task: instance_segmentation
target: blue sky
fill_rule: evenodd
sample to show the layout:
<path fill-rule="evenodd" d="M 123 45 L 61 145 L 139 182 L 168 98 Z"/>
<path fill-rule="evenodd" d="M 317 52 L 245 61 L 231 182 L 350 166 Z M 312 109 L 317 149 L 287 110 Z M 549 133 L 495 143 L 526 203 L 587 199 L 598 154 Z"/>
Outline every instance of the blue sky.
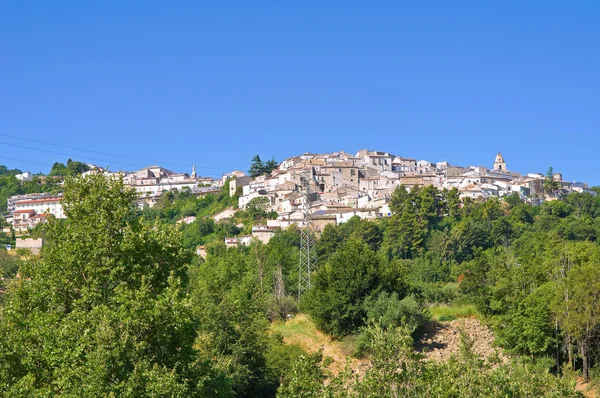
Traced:
<path fill-rule="evenodd" d="M 280 160 L 306 151 L 317 152 L 369 148 L 432 161 L 448 160 L 451 164 L 491 166 L 497 151 L 502 152 L 511 171 L 545 173 L 550 164 L 567 179 L 600 184 L 596 160 L 600 147 L 600 3 L 596 1 L 525 1 L 303 2 L 107 1 L 50 1 L 4 2 L 0 14 L 0 135 L 0 164 L 32 171 L 47 171 L 54 161 L 66 161 L 68 156 L 32 150 L 36 148 L 65 154 L 116 169 L 134 169 L 156 160 L 175 170 L 188 171 L 195 162 L 201 175 L 218 175 L 230 169 L 247 170 L 252 155 Z M 102 152 L 98 154 L 46 145 L 16 137 Z M 111 154 L 143 159 L 118 158 Z M 22 163 L 8 158 L 38 163 Z"/>

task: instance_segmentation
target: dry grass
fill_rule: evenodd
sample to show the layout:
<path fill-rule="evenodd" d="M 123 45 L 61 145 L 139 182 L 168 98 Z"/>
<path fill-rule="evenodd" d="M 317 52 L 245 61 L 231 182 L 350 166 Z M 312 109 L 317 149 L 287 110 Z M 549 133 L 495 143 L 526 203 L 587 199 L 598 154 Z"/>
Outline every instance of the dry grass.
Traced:
<path fill-rule="evenodd" d="M 354 342 L 352 338 L 347 338 L 341 341 L 335 340 L 316 329 L 314 323 L 305 314 L 298 314 L 297 316 L 285 322 L 281 321 L 273 323 L 271 327 L 272 332 L 281 334 L 286 344 L 294 344 L 299 346 L 306 351 L 313 354 L 323 347 L 323 355 L 332 359 L 332 362 L 329 368 L 333 374 L 336 374 L 345 368 L 348 360 L 352 369 L 358 372 L 362 372 L 369 363 L 367 360 L 360 360 L 350 357 L 354 349 Z"/>

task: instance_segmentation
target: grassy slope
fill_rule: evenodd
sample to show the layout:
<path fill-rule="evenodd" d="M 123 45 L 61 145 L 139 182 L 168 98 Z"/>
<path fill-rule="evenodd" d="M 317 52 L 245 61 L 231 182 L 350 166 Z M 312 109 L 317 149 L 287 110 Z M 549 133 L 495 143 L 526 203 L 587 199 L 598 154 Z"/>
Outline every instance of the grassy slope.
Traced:
<path fill-rule="evenodd" d="M 281 321 L 273 323 L 271 327 L 272 332 L 280 334 L 283 337 L 286 344 L 296 344 L 306 351 L 312 353 L 316 352 L 322 347 L 324 357 L 330 357 L 333 361 L 330 366 L 331 371 L 336 374 L 346 366 L 346 361 L 350 360 L 350 365 L 353 369 L 358 371 L 368 364 L 368 360 L 359 360 L 351 357 L 354 347 L 351 339 L 347 339 L 340 341 L 332 339 L 316 329 L 314 324 L 309 317 L 303 314 L 298 314 L 297 316 L 285 322 Z"/>

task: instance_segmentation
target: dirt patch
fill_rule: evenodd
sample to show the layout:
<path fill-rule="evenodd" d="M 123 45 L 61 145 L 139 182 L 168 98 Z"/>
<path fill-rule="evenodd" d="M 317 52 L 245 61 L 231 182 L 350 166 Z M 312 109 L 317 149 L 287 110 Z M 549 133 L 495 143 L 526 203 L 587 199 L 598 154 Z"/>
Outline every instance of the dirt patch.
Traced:
<path fill-rule="evenodd" d="M 468 338 L 472 343 L 472 352 L 478 356 L 484 358 L 492 358 L 496 356 L 503 362 L 509 361 L 499 348 L 493 347 L 494 335 L 490 329 L 475 318 L 463 318 L 447 322 L 440 322 L 434 321 L 430 322 L 425 326 L 422 334 L 416 345 L 417 350 L 425 354 L 426 360 L 441 361 L 446 361 L 451 357 L 460 355 L 461 339 L 461 333 L 465 333 Z"/>
<path fill-rule="evenodd" d="M 600 391 L 598 387 L 598 386 L 593 385 L 590 383 L 584 383 L 583 378 L 584 377 L 578 377 L 577 380 L 576 386 L 576 390 L 582 393 L 585 397 L 590 398 L 600 397 Z"/>

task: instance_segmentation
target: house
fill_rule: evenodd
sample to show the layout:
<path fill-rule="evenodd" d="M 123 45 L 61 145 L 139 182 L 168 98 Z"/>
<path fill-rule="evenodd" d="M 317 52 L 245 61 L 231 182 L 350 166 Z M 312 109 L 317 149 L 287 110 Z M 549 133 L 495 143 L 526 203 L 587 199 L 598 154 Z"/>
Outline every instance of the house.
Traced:
<path fill-rule="evenodd" d="M 358 189 L 359 183 L 359 168 L 351 162 L 340 161 L 333 164 L 327 165 L 319 168 L 319 171 L 316 176 L 320 192 L 327 192 L 341 186 L 346 186 Z"/>
<path fill-rule="evenodd" d="M 36 210 L 17 210 L 13 213 L 12 222 L 12 226 L 14 230 L 18 233 L 26 233 L 28 230 L 33 228 L 40 223 L 43 223 L 47 221 L 47 214 L 36 214 Z"/>
<path fill-rule="evenodd" d="M 254 225 L 252 228 L 252 237 L 255 238 L 264 244 L 267 244 L 270 240 L 280 229 L 280 227 L 270 227 L 267 225 Z"/>
<path fill-rule="evenodd" d="M 459 191 L 461 199 L 469 198 L 474 199 L 483 198 L 484 194 L 480 186 L 473 184 L 471 184 L 460 188 Z"/>
<path fill-rule="evenodd" d="M 239 177 L 229 179 L 229 196 L 233 196 L 237 193 L 238 189 L 241 190 L 246 186 L 250 184 L 251 181 L 252 183 L 253 177 L 247 176 L 241 176 Z"/>
<path fill-rule="evenodd" d="M 337 219 L 335 215 L 327 214 L 321 215 L 313 215 L 311 218 L 311 223 L 315 234 L 318 239 L 324 229 L 327 225 L 331 225 L 336 226 L 337 224 Z"/>
<path fill-rule="evenodd" d="M 22 210 L 17 210 L 13 212 L 13 220 L 12 225 L 14 230 L 18 232 L 25 232 L 31 228 L 31 218 L 36 214 L 35 210 L 31 209 L 24 209 Z"/>
<path fill-rule="evenodd" d="M 169 176 L 175 174 L 175 173 L 167 169 L 163 168 L 159 166 L 150 166 L 140 170 L 135 173 L 136 180 L 153 179 L 157 180 L 161 178 Z"/>
<path fill-rule="evenodd" d="M 62 205 L 62 196 L 57 196 L 55 197 L 46 197 L 41 199 L 27 200 L 22 200 L 14 202 L 14 207 L 15 211 L 24 210 L 34 210 L 36 214 L 50 214 L 57 218 L 66 218 L 66 214 L 65 216 Z"/>
<path fill-rule="evenodd" d="M 363 166 L 381 171 L 392 171 L 392 162 L 394 159 L 396 157 L 386 152 L 372 151 L 364 149 L 357 152 L 355 158 L 363 160 Z"/>
<path fill-rule="evenodd" d="M 421 161 L 417 161 L 417 170 L 418 174 L 430 174 L 436 171 L 436 166 L 432 163 L 425 160 L 419 160 Z"/>
<path fill-rule="evenodd" d="M 238 239 L 236 238 L 230 238 L 226 237 L 224 240 L 225 246 L 228 248 L 234 248 L 238 247 L 239 243 Z"/>
<path fill-rule="evenodd" d="M 35 200 L 51 198 L 56 197 L 60 197 L 63 195 L 58 193 L 58 195 L 50 193 L 35 193 L 31 194 L 16 195 L 12 196 L 7 199 L 7 212 L 10 213 L 14 212 L 16 209 L 15 203 L 18 202 L 28 200 Z"/>
<path fill-rule="evenodd" d="M 225 246 L 228 248 L 235 248 L 239 246 L 248 246 L 251 244 L 252 240 L 252 235 L 240 235 L 236 237 L 226 237 L 224 241 L 225 241 Z"/>
<path fill-rule="evenodd" d="M 20 181 L 32 181 L 33 177 L 32 173 L 28 172 L 26 172 L 19 174 L 15 175 L 16 179 Z"/>
<path fill-rule="evenodd" d="M 416 187 L 421 187 L 425 186 L 434 185 L 436 180 L 434 175 L 415 175 L 413 176 L 403 176 L 399 178 L 399 183 L 409 188 Z"/>
<path fill-rule="evenodd" d="M 416 159 L 409 158 L 395 157 L 392 162 L 392 170 L 407 173 L 416 173 L 418 166 Z"/>

